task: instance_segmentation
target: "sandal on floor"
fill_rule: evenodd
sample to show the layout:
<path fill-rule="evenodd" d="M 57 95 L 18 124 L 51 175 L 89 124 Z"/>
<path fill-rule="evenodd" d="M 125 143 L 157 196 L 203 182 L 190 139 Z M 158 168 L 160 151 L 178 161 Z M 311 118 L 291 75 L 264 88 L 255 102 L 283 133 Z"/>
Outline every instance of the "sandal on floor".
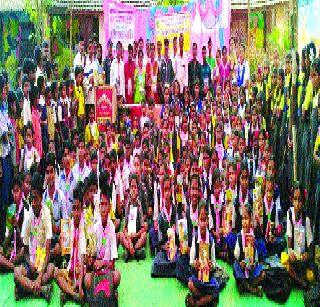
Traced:
<path fill-rule="evenodd" d="M 185 300 L 185 306 L 190 307 L 192 306 L 191 302 L 192 296 L 190 293 L 188 293 Z"/>

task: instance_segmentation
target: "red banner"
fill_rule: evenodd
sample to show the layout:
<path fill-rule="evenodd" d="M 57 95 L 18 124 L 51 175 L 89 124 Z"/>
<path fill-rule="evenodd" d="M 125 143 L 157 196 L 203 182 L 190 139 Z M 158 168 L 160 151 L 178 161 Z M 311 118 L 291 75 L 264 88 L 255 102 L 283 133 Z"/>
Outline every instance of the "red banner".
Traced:
<path fill-rule="evenodd" d="M 105 125 L 108 119 L 111 122 L 115 122 L 116 116 L 116 98 L 115 91 L 114 87 L 110 86 L 98 86 L 100 87 L 96 87 L 95 91 L 96 113 L 96 119 L 98 126 Z"/>

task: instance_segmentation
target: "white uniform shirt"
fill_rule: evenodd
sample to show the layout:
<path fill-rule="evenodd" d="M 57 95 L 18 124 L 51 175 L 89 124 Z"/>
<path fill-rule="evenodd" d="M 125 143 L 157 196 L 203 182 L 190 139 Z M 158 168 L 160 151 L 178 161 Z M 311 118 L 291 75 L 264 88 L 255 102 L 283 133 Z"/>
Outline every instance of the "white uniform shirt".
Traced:
<path fill-rule="evenodd" d="M 173 68 L 174 68 L 175 78 L 179 83 L 180 85 L 180 91 L 182 92 L 184 86 L 188 86 L 188 58 L 184 53 L 182 57 L 181 57 L 179 53 L 176 57 Z"/>
<path fill-rule="evenodd" d="M 74 68 L 75 70 L 76 66 L 80 66 L 84 68 L 85 57 L 80 54 L 80 52 L 77 52 L 77 53 L 74 59 Z"/>
<path fill-rule="evenodd" d="M 46 248 L 46 241 L 51 240 L 52 236 L 52 228 L 51 215 L 49 210 L 46 206 L 42 206 L 39 218 L 39 224 L 35 222 L 36 218 L 33 211 L 32 206 L 30 209 L 30 213 L 25 216 L 24 221 L 22 227 L 22 231 L 21 236 L 23 240 L 23 244 L 29 246 L 30 259 L 33 264 L 35 263 L 35 259 L 36 247 L 40 247 L 44 249 Z M 32 239 L 36 237 L 36 241 Z"/>
<path fill-rule="evenodd" d="M 30 121 L 32 123 L 31 111 L 30 100 L 26 98 L 24 98 L 23 105 L 22 116 L 23 114 L 23 123 L 25 127 Z"/>
<path fill-rule="evenodd" d="M 79 233 L 78 240 L 78 254 L 77 256 L 79 261 L 81 258 L 81 256 L 86 254 L 86 241 L 84 231 L 84 227 L 83 218 L 80 222 L 79 228 L 78 229 Z M 72 218 L 71 222 L 71 226 L 70 231 L 71 235 L 70 240 L 70 248 L 71 246 L 70 253 L 70 260 L 68 266 L 68 270 L 72 269 L 71 268 L 71 264 L 73 252 L 73 248 L 75 236 L 75 233 L 74 222 Z"/>
<path fill-rule="evenodd" d="M 113 223 L 109 217 L 107 223 L 105 230 L 102 225 L 101 217 L 99 214 L 99 217 L 96 222 L 94 228 L 97 240 L 97 258 L 100 259 L 107 261 L 111 261 L 118 258 L 117 245 L 116 238 L 115 227 Z"/>
<path fill-rule="evenodd" d="M 116 57 L 112 62 L 111 64 L 110 71 L 110 84 L 116 87 L 117 89 L 117 94 L 123 96 L 124 98 L 125 94 L 125 82 L 124 67 L 124 63 L 122 59 L 121 58 L 120 63 Z"/>

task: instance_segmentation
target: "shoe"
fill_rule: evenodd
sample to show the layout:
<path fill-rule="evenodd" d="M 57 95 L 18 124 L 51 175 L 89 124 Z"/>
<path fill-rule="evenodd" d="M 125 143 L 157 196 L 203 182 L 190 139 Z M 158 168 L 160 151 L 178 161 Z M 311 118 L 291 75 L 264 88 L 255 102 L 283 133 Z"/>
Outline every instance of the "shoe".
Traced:
<path fill-rule="evenodd" d="M 126 249 L 124 252 L 124 261 L 127 263 L 129 261 L 130 257 L 130 255 L 128 251 Z"/>
<path fill-rule="evenodd" d="M 185 300 L 185 306 L 189 307 L 193 306 L 192 301 L 193 301 L 192 294 L 190 293 L 188 293 Z"/>
<path fill-rule="evenodd" d="M 65 293 L 61 291 L 60 296 L 60 307 L 63 307 L 65 304 L 67 300 L 66 298 L 66 294 Z"/>
<path fill-rule="evenodd" d="M 52 284 L 48 284 L 50 285 L 43 286 L 42 292 L 43 296 L 47 302 L 49 304 L 51 300 L 51 296 L 52 294 L 53 288 Z"/>
<path fill-rule="evenodd" d="M 153 257 L 155 256 L 155 249 L 154 248 L 150 248 L 150 252 L 152 258 Z"/>
<path fill-rule="evenodd" d="M 17 301 L 19 301 L 21 297 L 20 294 L 20 292 L 19 287 L 15 285 L 14 294 L 16 302 Z"/>
<path fill-rule="evenodd" d="M 144 260 L 146 257 L 146 253 L 144 248 L 142 248 L 140 249 L 135 251 L 135 257 L 137 261 L 142 260 Z"/>

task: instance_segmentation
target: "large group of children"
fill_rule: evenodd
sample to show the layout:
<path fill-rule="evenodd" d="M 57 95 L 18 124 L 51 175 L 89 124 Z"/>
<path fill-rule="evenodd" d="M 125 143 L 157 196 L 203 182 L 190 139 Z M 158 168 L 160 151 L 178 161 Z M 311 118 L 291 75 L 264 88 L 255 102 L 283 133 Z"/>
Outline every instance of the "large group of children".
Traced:
<path fill-rule="evenodd" d="M 61 303 L 70 300 L 91 305 L 103 302 L 116 306 L 121 274 L 115 267 L 119 245 L 123 246 L 125 261 L 145 259 L 147 241 L 153 258 L 150 276 L 176 278 L 188 287 L 190 292 L 186 298 L 186 306 L 209 306 L 217 304 L 220 290 L 227 284 L 229 276 L 217 263 L 217 258 L 232 264 L 239 291 L 261 296 L 267 269 L 266 263 L 275 255 L 295 285 L 306 291 L 317 278 L 317 267 L 315 263 L 315 245 L 318 239 L 318 207 L 320 187 L 318 174 L 320 135 L 318 127 L 319 115 L 320 64 L 314 45 L 310 44 L 303 50 L 301 60 L 294 52 L 288 55 L 282 68 L 276 52 L 272 64 L 267 62 L 255 72 L 250 74 L 244 46 L 230 42 L 231 51 L 218 49 L 215 57 L 211 56 L 212 44 L 208 41 L 209 57 L 205 45 L 202 49 L 202 64 L 197 59 L 197 44 L 192 44 L 192 60 L 177 51 L 177 37 L 173 43 L 175 54 L 169 56 L 169 42 L 165 39 L 163 55 L 161 42 L 157 43 L 158 56 L 155 60 L 155 44 L 147 43 L 147 56 L 143 55 L 143 39 L 128 48 L 128 62 L 124 63 L 121 43 L 117 42 L 117 56 L 113 59 L 112 42 L 108 43 L 108 57 L 102 62 L 98 44 L 89 41 L 87 58 L 81 41 L 73 78 L 67 68 L 61 77 L 37 46 L 34 59 L 25 59 L 22 69 L 17 72 L 16 87 L 10 86 L 6 72 L 0 74 L 1 108 L 0 112 L 1 152 L 0 223 L 0 272 L 14 272 L 15 299 L 39 296 L 51 301 L 52 280 L 56 280 L 61 292 Z M 103 70 L 106 83 L 115 86 L 118 102 L 141 103 L 142 117 L 131 116 L 129 112 L 119 112 L 116 123 L 109 121 L 99 126 L 95 119 L 95 109 L 86 103 L 92 89 L 93 67 Z M 155 110 L 158 103 L 163 104 L 158 119 Z M 183 46 L 182 35 L 178 43 Z"/>

